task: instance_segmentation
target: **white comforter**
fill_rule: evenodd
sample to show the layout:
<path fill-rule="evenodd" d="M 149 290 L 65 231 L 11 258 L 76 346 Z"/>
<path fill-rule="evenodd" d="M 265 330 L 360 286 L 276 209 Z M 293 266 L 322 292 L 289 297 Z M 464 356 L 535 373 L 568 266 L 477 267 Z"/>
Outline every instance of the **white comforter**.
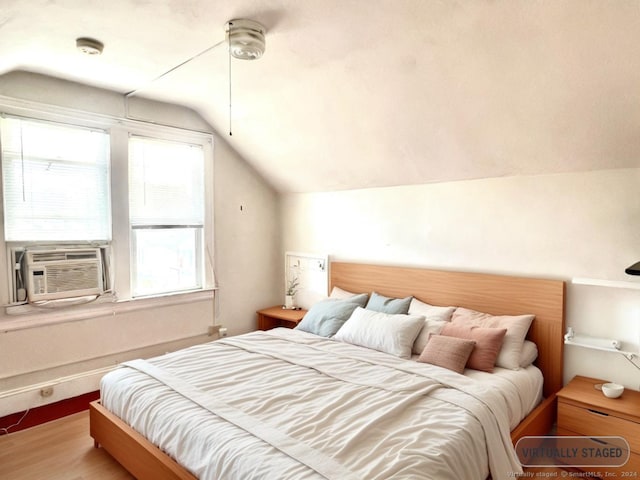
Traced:
<path fill-rule="evenodd" d="M 437 367 L 396 358 L 385 354 L 287 329 L 278 329 L 265 332 L 255 332 L 198 346 L 120 368 L 105 376 L 101 385 L 103 405 L 123 419 L 201 479 L 356 479 L 485 479 L 490 471 L 495 480 L 510 478 L 521 469 L 510 442 L 507 409 L 503 396 L 479 382 Z M 174 386 L 180 394 L 163 382 Z"/>

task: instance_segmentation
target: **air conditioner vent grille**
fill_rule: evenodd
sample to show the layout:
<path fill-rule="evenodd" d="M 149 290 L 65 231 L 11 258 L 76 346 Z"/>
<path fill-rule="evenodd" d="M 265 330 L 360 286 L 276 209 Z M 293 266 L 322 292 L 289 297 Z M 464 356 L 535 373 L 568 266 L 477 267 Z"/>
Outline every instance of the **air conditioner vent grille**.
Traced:
<path fill-rule="evenodd" d="M 57 252 L 43 252 L 41 253 L 35 251 L 32 255 L 32 261 L 35 263 L 47 262 L 52 261 L 63 261 L 67 258 L 64 252 Z"/>
<path fill-rule="evenodd" d="M 76 265 L 51 265 L 46 269 L 47 285 L 47 289 L 49 293 L 53 293 L 73 291 L 91 288 L 99 288 L 98 275 L 98 263 L 90 264 L 83 263 Z"/>
<path fill-rule="evenodd" d="M 96 259 L 98 255 L 96 251 L 90 250 L 82 250 L 77 252 L 69 251 L 55 251 L 33 252 L 31 256 L 33 263 L 50 262 L 57 262 L 69 260 L 75 260 Z"/>

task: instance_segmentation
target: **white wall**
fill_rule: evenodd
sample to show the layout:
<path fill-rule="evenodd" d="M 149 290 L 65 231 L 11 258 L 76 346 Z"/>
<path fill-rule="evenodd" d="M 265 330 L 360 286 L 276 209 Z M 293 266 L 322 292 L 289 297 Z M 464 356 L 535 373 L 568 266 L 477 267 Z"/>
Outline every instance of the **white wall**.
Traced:
<path fill-rule="evenodd" d="M 626 275 L 623 269 L 640 259 L 640 168 L 583 173 L 499 178 L 458 182 L 349 191 L 285 195 L 282 202 L 284 250 L 328 252 L 332 259 L 418 266 L 468 271 L 476 271 L 562 279 L 567 281 L 567 324 L 580 333 L 622 340 L 624 349 L 638 352 L 640 341 L 640 290 L 575 285 L 570 282 L 575 276 L 640 283 L 640 279 Z M 640 387 L 640 374 L 622 356 L 568 346 L 565 350 L 565 382 L 578 373 L 620 382 L 636 389 Z"/>
<path fill-rule="evenodd" d="M 217 315 L 218 322 L 227 326 L 231 335 L 243 333 L 256 329 L 256 310 L 283 302 L 283 250 L 281 246 L 281 234 L 279 210 L 279 197 L 246 162 L 242 161 L 224 141 L 217 141 L 215 153 L 215 215 L 217 280 L 219 285 L 218 300 L 219 311 Z"/>
<path fill-rule="evenodd" d="M 2 330 L 2 322 L 8 318 L 0 314 L 0 416 L 94 390 L 100 376 L 93 373 L 127 359 L 159 354 L 192 344 L 212 340 L 206 334 L 208 325 L 213 324 L 214 304 L 210 298 L 191 303 L 138 309 L 110 315 L 98 315 L 88 319 L 18 330 Z M 260 178 L 221 138 L 214 134 L 214 186 L 215 259 L 219 300 L 216 311 L 217 322 L 226 325 L 231 335 L 255 329 L 255 310 L 281 301 L 281 284 L 273 282 L 282 278 L 281 260 L 273 260 L 281 252 L 277 193 Z M 121 94 L 22 72 L 15 72 L 0 77 L 0 95 L 25 100 L 118 117 L 131 117 L 191 129 L 211 132 L 211 127 L 193 110 L 133 97 L 127 109 Z M 38 395 L 38 385 L 63 380 L 54 388 L 54 397 L 43 399 Z M 5 288 L 6 279 L 0 274 L 0 288 Z M 24 393 L 6 395 L 23 389 Z M 239 211 L 240 204 L 246 207 Z"/>

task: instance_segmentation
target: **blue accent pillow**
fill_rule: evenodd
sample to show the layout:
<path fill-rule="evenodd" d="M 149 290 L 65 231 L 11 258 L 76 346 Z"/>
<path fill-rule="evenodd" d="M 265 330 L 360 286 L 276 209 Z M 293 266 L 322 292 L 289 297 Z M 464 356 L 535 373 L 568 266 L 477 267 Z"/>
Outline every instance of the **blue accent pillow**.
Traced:
<path fill-rule="evenodd" d="M 359 295 L 345 300 L 331 299 L 320 301 L 312 306 L 295 328 L 310 333 L 325 337 L 332 337 L 351 316 L 354 310 L 358 307 L 363 305 L 357 302 Z M 366 293 L 365 299 L 362 303 L 366 302 Z"/>
<path fill-rule="evenodd" d="M 407 314 L 409 309 L 410 304 L 413 297 L 411 296 L 401 299 L 390 298 L 376 293 L 373 291 L 366 306 L 367 309 L 390 314 Z"/>
<path fill-rule="evenodd" d="M 353 296 L 346 298 L 342 298 L 338 300 L 340 300 L 358 304 L 360 307 L 364 308 L 367 303 L 369 296 L 367 293 L 362 293 L 360 294 L 354 294 Z"/>

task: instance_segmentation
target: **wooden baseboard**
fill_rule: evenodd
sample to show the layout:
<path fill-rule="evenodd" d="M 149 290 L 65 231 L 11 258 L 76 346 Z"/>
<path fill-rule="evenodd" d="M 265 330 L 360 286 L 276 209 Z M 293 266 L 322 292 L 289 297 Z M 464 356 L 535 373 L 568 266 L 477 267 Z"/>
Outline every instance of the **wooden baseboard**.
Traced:
<path fill-rule="evenodd" d="M 11 433 L 35 426 L 76 413 L 83 411 L 88 409 L 90 403 L 100 398 L 100 391 L 94 391 L 72 398 L 59 401 L 51 404 L 33 408 L 27 411 L 17 412 L 0 418 L 0 435 Z M 4 430 L 8 428 L 8 432 Z"/>

